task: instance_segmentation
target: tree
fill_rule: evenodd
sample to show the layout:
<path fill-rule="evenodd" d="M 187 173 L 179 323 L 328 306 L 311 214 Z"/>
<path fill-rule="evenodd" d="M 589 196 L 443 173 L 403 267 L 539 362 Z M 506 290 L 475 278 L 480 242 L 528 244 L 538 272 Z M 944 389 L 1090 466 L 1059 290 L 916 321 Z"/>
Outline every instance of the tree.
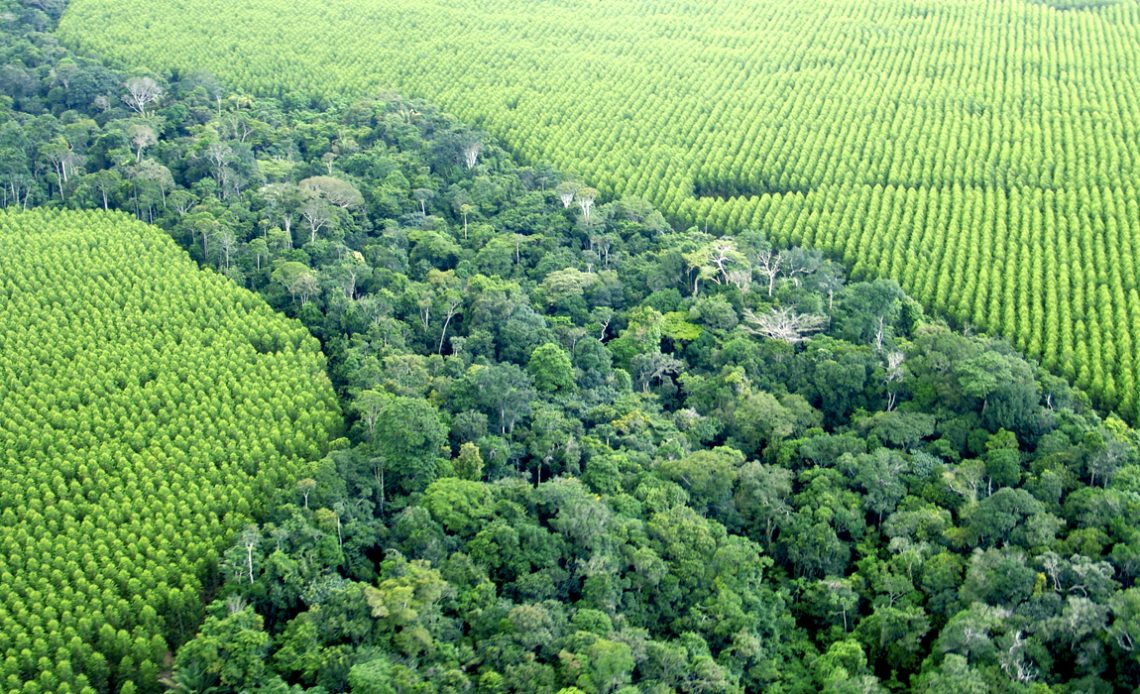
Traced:
<path fill-rule="evenodd" d="M 893 326 L 901 318 L 904 295 L 898 284 L 890 280 L 876 280 L 849 285 L 843 289 L 835 316 L 837 333 L 845 339 L 853 342 L 873 345 L 877 351 L 882 351 L 893 337 Z"/>
<path fill-rule="evenodd" d="M 123 184 L 123 180 L 121 174 L 115 169 L 97 171 L 88 177 L 92 182 L 92 186 L 98 194 L 102 207 L 105 211 L 110 209 L 110 202 L 114 194 L 122 188 Z"/>
<path fill-rule="evenodd" d="M 791 501 L 793 476 L 790 470 L 757 462 L 748 462 L 739 471 L 739 479 L 734 498 L 736 507 L 751 529 L 750 537 L 763 537 L 768 548 L 772 548 L 778 531 L 790 517 L 792 513 Z"/>
<path fill-rule="evenodd" d="M 254 581 L 254 572 L 253 553 L 255 549 L 261 541 L 261 533 L 255 525 L 250 525 L 242 533 L 240 537 L 240 543 L 246 554 L 247 572 L 248 581 L 252 584 Z"/>
<path fill-rule="evenodd" d="M 437 477 L 445 460 L 441 459 L 446 447 L 448 430 L 438 410 L 426 400 L 399 396 L 388 397 L 379 412 L 379 421 L 384 424 L 377 429 L 373 444 L 377 454 L 394 477 L 399 489 L 405 493 L 422 490 Z"/>
<path fill-rule="evenodd" d="M 887 354 L 883 381 L 887 391 L 886 412 L 892 412 L 897 404 L 900 387 L 905 378 L 904 362 L 906 357 L 904 352 L 895 350 Z"/>
<path fill-rule="evenodd" d="M 214 602 L 212 613 L 203 624 L 197 636 L 178 651 L 172 678 L 174 683 L 190 691 L 206 691 L 215 687 L 233 691 L 242 691 L 265 685 L 269 680 L 266 663 L 271 641 L 270 636 L 263 630 L 263 620 L 251 607 L 243 605 L 241 600 Z"/>
<path fill-rule="evenodd" d="M 309 239 L 310 243 L 315 242 L 318 234 L 321 230 L 335 221 L 335 214 L 334 207 L 318 195 L 310 193 L 302 195 L 302 201 L 299 211 L 303 219 L 308 223 L 310 234 Z"/>
<path fill-rule="evenodd" d="M 635 355 L 631 361 L 630 366 L 633 371 L 637 383 L 641 385 L 642 392 L 648 392 L 652 383 L 665 381 L 668 376 L 680 373 L 684 367 L 684 363 L 672 355 L 656 351 Z"/>
<path fill-rule="evenodd" d="M 1102 434 L 1103 444 L 1098 441 L 1087 465 L 1091 484 L 1095 484 L 1099 482 L 1102 486 L 1107 487 L 1124 462 L 1129 459 L 1132 451 L 1126 443 L 1120 440 L 1106 429 Z M 1094 442 L 1097 437 L 1093 437 Z"/>
<path fill-rule="evenodd" d="M 281 226 L 290 242 L 292 244 L 292 222 L 302 204 L 303 199 L 298 187 L 289 183 L 272 183 L 260 188 L 259 193 L 264 200 L 267 214 L 280 221 Z"/>
<path fill-rule="evenodd" d="M 303 195 L 315 196 L 338 208 L 345 210 L 353 210 L 361 207 L 364 203 L 363 196 L 357 188 L 350 183 L 339 178 L 328 176 L 313 176 L 299 182 L 298 187 Z"/>
<path fill-rule="evenodd" d="M 785 276 L 796 286 L 800 286 L 803 279 L 816 273 L 821 265 L 821 253 L 817 250 L 811 250 L 800 247 L 795 247 L 781 252 L 780 251 L 778 264 Z"/>
<path fill-rule="evenodd" d="M 922 689 L 933 694 L 987 694 L 992 691 L 990 685 L 982 675 L 975 670 L 971 669 L 966 658 L 956 654 L 947 654 L 941 665 L 922 676 Z"/>
<path fill-rule="evenodd" d="M 607 694 L 630 682 L 635 663 L 630 647 L 624 643 L 599 638 L 587 649 L 589 668 L 579 679 L 579 683 L 588 690 L 601 692 Z"/>
<path fill-rule="evenodd" d="M 988 407 L 989 396 L 1012 377 L 1008 361 L 998 353 L 986 351 L 974 358 L 960 363 L 957 367 L 960 382 L 965 393 L 982 401 L 982 409 L 983 415 Z"/>
<path fill-rule="evenodd" d="M 856 470 L 855 479 L 864 490 L 864 503 L 868 510 L 876 514 L 880 527 L 885 513 L 893 511 L 906 492 L 906 487 L 902 478 L 907 468 L 907 461 L 900 453 L 881 448 L 870 454 L 860 456 L 855 464 Z"/>
<path fill-rule="evenodd" d="M 356 299 L 358 285 L 361 280 L 367 280 L 371 275 L 371 269 L 365 260 L 362 254 L 357 251 L 348 251 L 342 261 L 334 268 L 339 283 L 344 292 L 345 298 L 351 301 Z"/>
<path fill-rule="evenodd" d="M 694 508 L 724 521 L 734 520 L 736 510 L 733 503 L 733 490 L 739 470 L 745 459 L 744 454 L 735 449 L 723 446 L 708 450 L 701 450 L 679 459 L 664 461 L 658 466 L 662 476 L 678 483 L 688 491 Z"/>
<path fill-rule="evenodd" d="M 746 292 L 751 282 L 751 271 L 748 267 L 748 262 L 744 255 L 737 250 L 735 242 L 729 238 L 720 238 L 711 241 L 684 255 L 686 261 L 690 268 L 696 270 L 693 282 L 692 292 L 695 297 L 699 293 L 699 280 L 708 279 L 719 285 L 731 283 Z"/>
<path fill-rule="evenodd" d="M 158 139 L 153 127 L 145 123 L 136 123 L 129 126 L 127 135 L 131 142 L 135 146 L 136 162 L 141 161 L 143 151 L 147 148 L 157 144 Z"/>
<path fill-rule="evenodd" d="M 146 76 L 128 78 L 124 84 L 127 91 L 122 97 L 124 102 L 133 110 L 140 114 L 143 118 L 147 118 L 147 107 L 158 102 L 163 95 L 163 88 L 153 79 Z"/>
<path fill-rule="evenodd" d="M 1140 656 L 1136 655 L 1137 644 L 1140 640 L 1140 588 L 1132 587 L 1114 595 L 1111 599 L 1109 604 L 1113 620 L 1107 632 L 1121 651 L 1131 654 L 1131 658 L 1134 662 Z"/>
<path fill-rule="evenodd" d="M 389 403 L 391 395 L 373 390 L 365 390 L 357 395 L 352 406 L 359 416 L 361 421 L 365 426 L 368 433 L 368 440 L 374 443 L 376 439 L 376 427 L 385 408 Z"/>
<path fill-rule="evenodd" d="M 397 694 L 397 690 L 393 685 L 392 664 L 386 656 L 379 655 L 369 660 L 353 665 L 348 673 L 348 681 L 351 691 L 363 694 Z"/>
<path fill-rule="evenodd" d="M 999 658 L 1001 668 L 1011 680 L 1019 684 L 1027 684 L 1035 680 L 1040 674 L 1038 669 L 1027 657 L 1027 643 L 1023 631 L 1017 630 L 1012 636 L 1007 647 L 1000 653 Z"/>
<path fill-rule="evenodd" d="M 439 479 L 431 483 L 424 491 L 422 505 L 447 532 L 470 537 L 493 515 L 493 500 L 489 487 L 481 482 L 448 477 Z"/>
<path fill-rule="evenodd" d="M 983 602 L 996 607 L 1012 607 L 1020 604 L 1031 595 L 1037 580 L 1036 573 L 1027 563 L 1024 553 L 1016 548 L 1000 551 L 994 548 L 983 549 L 975 549 L 970 557 L 965 578 L 959 590 L 959 598 L 965 605 L 974 602 Z"/>
<path fill-rule="evenodd" d="M 460 478 L 470 480 L 480 480 L 483 474 L 484 462 L 478 446 L 470 442 L 463 442 L 460 447 L 459 452 L 453 464 L 456 473 Z"/>
<path fill-rule="evenodd" d="M 426 202 L 431 199 L 434 198 L 435 194 L 433 190 L 429 188 L 417 188 L 412 191 L 414 197 L 420 204 L 422 214 L 426 216 Z"/>
<path fill-rule="evenodd" d="M 568 353 L 555 343 L 544 343 L 533 351 L 527 365 L 527 370 L 531 377 L 536 388 L 540 391 L 550 393 L 573 390 L 575 385 L 574 376 L 574 368 Z"/>
<path fill-rule="evenodd" d="M 756 270 L 767 279 L 767 296 L 772 297 L 774 293 L 776 282 L 781 273 L 785 256 L 778 252 L 764 241 L 755 251 L 754 258 Z"/>
<path fill-rule="evenodd" d="M 543 295 L 550 306 L 565 309 L 574 309 L 579 303 L 583 311 L 587 308 L 583 297 L 600 282 L 597 273 L 585 272 L 573 267 L 553 271 L 544 278 L 541 286 Z"/>
<path fill-rule="evenodd" d="M 465 287 L 452 270 L 442 271 L 434 269 L 428 272 L 428 282 L 431 289 L 433 303 L 437 304 L 440 312 L 445 316 L 437 347 L 437 354 L 441 354 L 445 343 L 448 328 L 458 312 L 464 301 Z"/>
<path fill-rule="evenodd" d="M 167 191 L 174 189 L 176 185 L 172 174 L 168 168 L 161 164 L 150 160 L 142 160 L 132 167 L 131 172 L 135 181 L 143 183 L 150 189 L 157 188 L 164 210 L 167 205 Z M 228 224 L 221 224 L 215 233 L 220 241 L 227 232 L 231 235 L 230 251 L 236 238 L 232 229 Z M 149 199 L 153 202 L 153 192 L 149 192 Z M 152 203 L 148 202 L 148 206 Z"/>
<path fill-rule="evenodd" d="M 576 183 L 569 181 L 563 181 L 556 187 L 555 192 L 562 204 L 563 208 L 569 208 L 573 202 L 579 188 Z"/>
<path fill-rule="evenodd" d="M 747 332 L 794 345 L 807 341 L 810 335 L 823 329 L 828 320 L 826 316 L 798 313 L 789 308 L 772 308 L 768 313 L 757 315 L 749 309 L 745 309 L 743 329 Z"/>
<path fill-rule="evenodd" d="M 830 260 L 825 260 L 820 265 L 818 269 L 811 278 L 811 285 L 817 288 L 827 296 L 827 314 L 829 318 L 829 323 L 834 309 L 834 296 L 843 289 L 845 283 L 842 267 Z"/>
<path fill-rule="evenodd" d="M 490 366 L 476 367 L 473 376 L 473 384 L 477 393 L 476 397 L 481 406 L 497 421 L 500 433 L 505 436 L 512 434 L 519 421 L 530 414 L 534 391 L 531 379 L 527 373 L 514 364 L 504 363 Z"/>
<path fill-rule="evenodd" d="M 800 395 L 785 395 L 781 400 L 766 391 L 742 389 L 739 398 L 724 416 L 731 442 L 750 456 L 759 454 L 767 447 L 774 451 L 786 439 L 810 425 L 819 423 L 810 405 Z"/>
<path fill-rule="evenodd" d="M 1011 432 L 1000 430 L 989 438 L 986 444 L 985 466 L 991 493 L 994 486 L 1003 487 L 1013 487 L 1021 480 L 1021 462 L 1018 442 L 1016 436 Z"/>
<path fill-rule="evenodd" d="M 857 577 L 844 578 L 827 577 L 813 582 L 805 592 L 805 609 L 810 606 L 822 624 L 841 625 L 844 635 L 849 631 L 857 616 L 857 610 L 860 598 L 858 590 L 860 583 Z"/>
<path fill-rule="evenodd" d="M 249 145 L 239 143 L 221 138 L 217 133 L 207 131 L 199 137 L 195 147 L 198 156 L 205 165 L 215 184 L 212 191 L 220 200 L 227 201 L 240 194 L 247 183 L 260 180 L 260 174 Z"/>
<path fill-rule="evenodd" d="M 312 296 L 318 292 L 320 288 L 318 274 L 308 266 L 297 261 L 285 261 L 276 266 L 272 274 L 272 278 L 286 288 L 290 295 L 295 301 L 299 296 L 303 307 Z"/>
<path fill-rule="evenodd" d="M 883 653 L 884 659 L 895 672 L 913 671 L 919 658 L 921 642 L 931 627 L 929 617 L 921 607 L 912 605 L 902 606 L 893 606 L 883 605 L 875 609 L 872 617 L 860 623 L 860 629 L 872 644 L 875 650 Z"/>
<path fill-rule="evenodd" d="M 56 173 L 58 187 L 60 191 L 61 200 L 66 200 L 66 192 L 69 180 L 74 177 L 83 163 L 84 159 L 64 137 L 60 136 L 49 142 L 43 144 L 40 148 L 41 155 L 48 159 Z"/>
<path fill-rule="evenodd" d="M 463 160 L 468 170 L 473 169 L 477 164 L 479 155 L 482 153 L 484 147 L 482 141 L 472 141 L 463 146 L 462 151 Z"/>
<path fill-rule="evenodd" d="M 591 222 L 591 217 L 598 191 L 589 187 L 578 188 L 575 194 L 576 200 L 584 221 L 588 226 Z"/>
<path fill-rule="evenodd" d="M 309 498 L 311 494 L 317 487 L 317 481 L 311 478 L 305 478 L 298 480 L 297 485 L 298 490 L 302 494 L 304 507 L 305 509 L 309 509 Z"/>
<path fill-rule="evenodd" d="M 1015 529 L 1029 517 L 1042 511 L 1041 504 L 1024 489 L 1014 489 L 1003 487 L 979 502 L 976 508 L 972 509 L 969 515 L 969 530 L 974 543 L 984 545 L 1001 542 L 1006 543 L 1013 539 Z"/>
<path fill-rule="evenodd" d="M 464 230 L 464 240 L 468 240 L 468 216 L 476 211 L 476 208 L 472 205 L 468 203 L 464 203 L 459 206 L 459 211 L 463 218 Z"/>
<path fill-rule="evenodd" d="M 432 644 L 431 625 L 438 623 L 439 601 L 452 592 L 451 586 L 430 563 L 422 560 L 407 561 L 395 551 L 395 556 L 385 560 L 383 576 L 376 587 L 368 586 L 364 589 L 364 596 L 373 616 L 378 620 L 379 630 L 385 638 L 386 645 L 394 651 L 413 658 Z"/>

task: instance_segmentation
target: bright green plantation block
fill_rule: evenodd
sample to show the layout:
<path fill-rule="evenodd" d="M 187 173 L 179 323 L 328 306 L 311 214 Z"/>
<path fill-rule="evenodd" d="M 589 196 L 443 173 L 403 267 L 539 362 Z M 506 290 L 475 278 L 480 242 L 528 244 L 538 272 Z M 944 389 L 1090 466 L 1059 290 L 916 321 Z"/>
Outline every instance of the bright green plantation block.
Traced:
<path fill-rule="evenodd" d="M 203 581 L 236 531 L 264 506 L 273 490 L 292 483 L 340 429 L 340 414 L 317 341 L 300 324 L 274 312 L 261 299 L 212 271 L 203 271 L 163 232 L 118 213 L 30 211 L 0 214 L 0 691 L 116 691 L 127 680 L 154 687 L 169 646 L 166 637 L 196 627 Z"/>

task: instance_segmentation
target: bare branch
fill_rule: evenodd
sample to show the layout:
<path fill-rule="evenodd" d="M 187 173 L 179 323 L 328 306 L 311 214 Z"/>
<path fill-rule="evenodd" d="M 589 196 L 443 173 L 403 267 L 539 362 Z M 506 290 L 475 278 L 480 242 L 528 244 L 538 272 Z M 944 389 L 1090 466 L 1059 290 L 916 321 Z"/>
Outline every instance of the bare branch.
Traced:
<path fill-rule="evenodd" d="M 476 141 L 468 144 L 464 147 L 462 153 L 467 170 L 474 168 L 478 161 L 479 156 L 483 150 L 483 143 Z"/>
<path fill-rule="evenodd" d="M 557 185 L 556 192 L 563 205 L 564 208 L 569 208 L 574 199 L 579 187 L 576 183 L 569 181 L 565 181 Z"/>
<path fill-rule="evenodd" d="M 153 79 L 149 77 L 134 77 L 127 80 L 124 85 L 128 92 L 123 97 L 123 101 L 133 110 L 137 112 L 143 117 L 147 117 L 147 106 L 158 101 L 163 93 L 161 86 Z"/>
<path fill-rule="evenodd" d="M 760 250 L 756 256 L 756 268 L 758 272 L 767 278 L 768 282 L 767 287 L 767 294 L 770 298 L 774 293 L 776 281 L 780 274 L 782 269 L 781 265 L 784 259 L 781 255 L 773 249 L 769 247 Z"/>
<path fill-rule="evenodd" d="M 827 316 L 798 313 L 788 308 L 773 309 L 767 314 L 757 315 L 750 310 L 745 310 L 743 327 L 747 332 L 794 345 L 808 340 L 810 334 L 821 331 L 827 323 Z"/>

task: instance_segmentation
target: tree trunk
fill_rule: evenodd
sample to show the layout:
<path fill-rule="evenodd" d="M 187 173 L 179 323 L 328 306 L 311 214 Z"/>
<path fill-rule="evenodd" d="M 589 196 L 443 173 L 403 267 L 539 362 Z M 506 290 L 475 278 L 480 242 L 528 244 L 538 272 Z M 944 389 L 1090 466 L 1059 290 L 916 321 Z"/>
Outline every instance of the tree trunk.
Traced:
<path fill-rule="evenodd" d="M 449 310 L 442 330 L 438 348 L 437 353 L 441 355 L 444 342 L 449 323 L 453 316 L 455 315 L 453 310 Z"/>
<path fill-rule="evenodd" d="M 374 472 L 378 487 L 378 510 L 381 517 L 383 517 L 385 504 L 385 464 L 380 458 Z"/>
<path fill-rule="evenodd" d="M 56 169 L 57 181 L 59 185 L 61 198 L 61 202 L 65 202 L 65 193 L 64 184 L 66 180 L 64 169 L 64 165 L 61 161 L 60 164 L 55 167 Z"/>

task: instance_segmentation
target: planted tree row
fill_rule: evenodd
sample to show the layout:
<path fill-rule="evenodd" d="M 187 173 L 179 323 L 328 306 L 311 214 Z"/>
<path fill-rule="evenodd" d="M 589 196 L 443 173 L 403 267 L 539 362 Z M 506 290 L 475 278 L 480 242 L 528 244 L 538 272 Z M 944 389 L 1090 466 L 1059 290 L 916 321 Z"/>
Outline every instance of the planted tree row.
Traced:
<path fill-rule="evenodd" d="M 606 193 L 643 195 L 672 217 L 726 232 L 761 226 L 772 236 L 838 253 L 863 271 L 896 279 L 916 297 L 963 322 L 1008 336 L 1020 347 L 1136 419 L 1135 273 L 1128 268 L 1140 228 L 1135 211 L 1140 147 L 1139 47 L 1140 5 L 1134 2 L 1043 2 L 992 0 L 981 5 L 951 0 L 805 3 L 741 2 L 546 3 L 538 14 L 523 0 L 439 2 L 356 0 L 334 11 L 316 0 L 293 3 L 285 10 L 270 0 L 235 5 L 218 0 L 194 0 L 192 13 L 166 2 L 76 0 L 60 25 L 66 41 L 134 68 L 209 70 L 235 87 L 266 94 L 332 98 L 392 88 L 432 99 L 499 136 L 528 160 L 548 162 L 593 182 Z"/>
<path fill-rule="evenodd" d="M 162 232 L 118 213 L 38 211 L 0 215 L 0 393 L 0 592 L 0 691 L 106 691 L 134 681 L 155 683 L 169 648 L 191 635 L 201 617 L 200 593 L 216 568 L 220 551 L 250 516 L 262 512 L 270 491 L 293 482 L 307 461 L 321 455 L 340 415 L 317 343 L 300 324 L 276 315 L 263 301 L 212 272 L 203 272 Z"/>

